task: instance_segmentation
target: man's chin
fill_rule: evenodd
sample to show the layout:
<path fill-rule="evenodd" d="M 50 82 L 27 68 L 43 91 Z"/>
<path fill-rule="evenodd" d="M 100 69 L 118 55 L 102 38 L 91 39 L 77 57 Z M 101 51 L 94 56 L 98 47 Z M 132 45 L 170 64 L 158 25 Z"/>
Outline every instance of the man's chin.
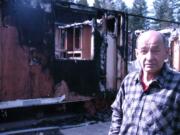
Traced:
<path fill-rule="evenodd" d="M 151 67 L 145 67 L 144 71 L 147 72 L 155 72 L 157 70 L 155 68 Z"/>
<path fill-rule="evenodd" d="M 145 70 L 144 71 L 148 73 L 155 74 L 158 72 L 157 67 L 156 69 L 154 68 L 145 68 Z"/>

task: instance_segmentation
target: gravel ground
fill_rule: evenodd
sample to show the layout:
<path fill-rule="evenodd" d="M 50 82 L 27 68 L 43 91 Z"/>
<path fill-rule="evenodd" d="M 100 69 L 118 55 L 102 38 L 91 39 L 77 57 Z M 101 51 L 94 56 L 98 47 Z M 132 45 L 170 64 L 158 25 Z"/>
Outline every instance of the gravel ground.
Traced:
<path fill-rule="evenodd" d="M 107 135 L 108 133 L 109 128 L 110 124 L 110 122 L 102 122 L 92 123 L 88 122 L 90 123 L 84 123 L 77 125 L 65 127 L 60 130 L 63 135 Z"/>

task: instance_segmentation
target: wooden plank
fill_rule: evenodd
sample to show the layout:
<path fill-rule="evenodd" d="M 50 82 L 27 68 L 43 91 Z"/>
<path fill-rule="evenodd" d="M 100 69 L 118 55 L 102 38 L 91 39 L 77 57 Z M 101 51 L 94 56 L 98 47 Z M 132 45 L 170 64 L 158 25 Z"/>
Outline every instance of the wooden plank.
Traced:
<path fill-rule="evenodd" d="M 41 134 L 46 135 L 62 135 L 60 132 L 59 127 L 43 127 L 41 128 L 26 129 L 14 131 L 12 131 L 1 133 L 0 134 L 3 135 L 43 135 Z"/>
<path fill-rule="evenodd" d="M 93 99 L 92 97 L 88 97 L 81 99 L 76 98 L 78 99 L 66 100 L 65 101 L 66 97 L 65 95 L 64 95 L 60 97 L 48 98 L 44 98 L 28 99 L 22 99 L 10 101 L 6 101 L 0 102 L 0 110 L 5 109 L 11 109 L 16 108 L 29 107 L 36 106 L 49 105 L 60 104 L 64 103 L 62 104 L 68 103 L 79 102 L 88 101 Z"/>
<path fill-rule="evenodd" d="M 0 102 L 0 109 L 9 109 L 13 108 L 26 107 L 36 106 L 45 105 L 57 104 L 63 102 L 64 99 L 65 101 L 66 96 L 64 95 L 60 97 L 49 98 L 45 98 L 29 99 L 21 99 L 17 100 L 9 101 Z"/>

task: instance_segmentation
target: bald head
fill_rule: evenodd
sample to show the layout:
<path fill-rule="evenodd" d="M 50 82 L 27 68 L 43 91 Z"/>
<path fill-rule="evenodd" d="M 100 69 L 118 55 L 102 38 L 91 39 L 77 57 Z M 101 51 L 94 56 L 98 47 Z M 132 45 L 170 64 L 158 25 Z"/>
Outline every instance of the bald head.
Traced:
<path fill-rule="evenodd" d="M 161 33 L 157 31 L 153 30 L 148 30 L 150 31 L 147 31 L 139 35 L 139 37 L 138 37 L 136 42 L 137 48 L 138 48 L 141 43 L 142 45 L 142 42 L 149 42 L 150 43 L 152 38 L 155 37 L 158 39 L 158 43 L 163 45 L 163 46 L 167 48 L 168 46 L 165 36 Z"/>

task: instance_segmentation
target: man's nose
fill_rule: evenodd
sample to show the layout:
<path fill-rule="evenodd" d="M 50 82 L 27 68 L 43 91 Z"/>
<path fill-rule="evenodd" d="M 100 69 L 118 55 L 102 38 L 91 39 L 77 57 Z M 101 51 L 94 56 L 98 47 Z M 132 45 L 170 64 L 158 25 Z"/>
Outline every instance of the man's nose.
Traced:
<path fill-rule="evenodd" d="M 153 54 L 150 49 L 146 54 L 146 59 L 149 60 L 153 58 Z"/>

